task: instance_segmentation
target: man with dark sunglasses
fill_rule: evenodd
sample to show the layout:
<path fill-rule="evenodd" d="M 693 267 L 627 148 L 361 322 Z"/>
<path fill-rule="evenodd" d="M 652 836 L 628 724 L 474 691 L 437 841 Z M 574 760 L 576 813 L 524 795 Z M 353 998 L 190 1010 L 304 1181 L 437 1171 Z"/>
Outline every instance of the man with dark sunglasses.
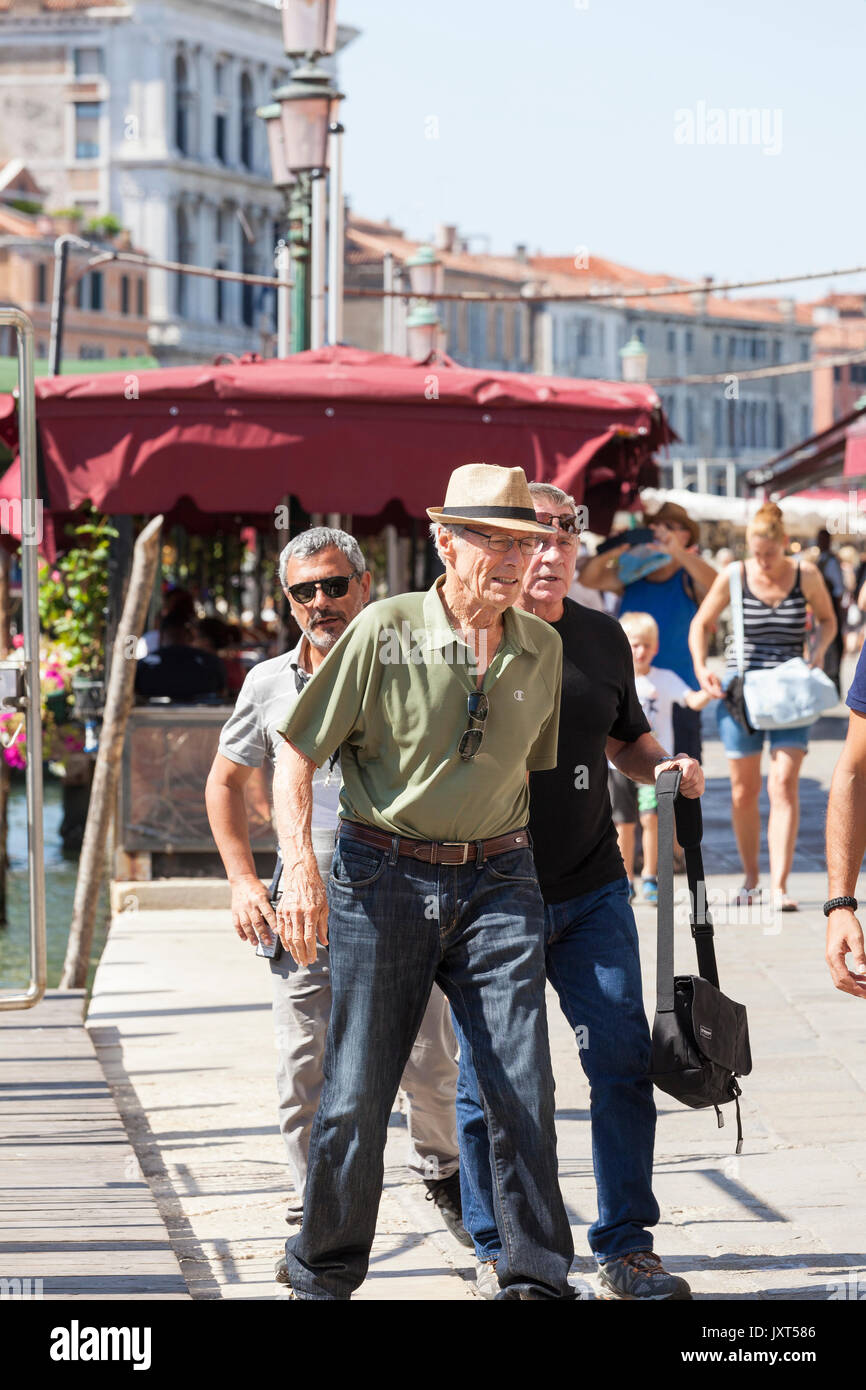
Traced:
<path fill-rule="evenodd" d="M 637 931 L 611 813 L 607 773 L 608 757 L 632 780 L 651 784 L 662 767 L 681 767 L 683 795 L 698 796 L 704 788 L 700 764 L 684 754 L 672 759 L 651 734 L 635 690 L 631 649 L 617 621 L 568 599 L 579 546 L 574 499 L 550 484 L 530 484 L 538 521 L 557 526 L 536 551 L 524 575 L 520 606 L 545 620 L 562 637 L 563 665 L 558 767 L 531 773 L 530 833 L 545 910 L 546 972 L 576 1037 L 590 1087 L 593 1161 L 598 1199 L 598 1217 L 589 1230 L 590 1245 L 598 1261 L 604 1297 L 637 1300 L 682 1300 L 691 1296 L 685 1279 L 667 1272 L 654 1252 L 651 1231 L 660 1215 L 651 1184 L 656 1113 L 649 1074 L 650 1036 L 643 1008 Z M 503 1243 L 496 1214 L 487 1127 L 470 1054 L 461 1047 L 458 1109 L 465 1225 L 474 1239 L 478 1263 L 477 1286 L 485 1297 L 495 1297 Z"/>
<path fill-rule="evenodd" d="M 567 1277 L 574 1252 L 569 1224 L 558 1187 L 552 1078 L 544 998 L 543 911 L 528 836 L 528 771 L 555 767 L 561 664 L 561 640 L 548 624 L 514 608 L 536 539 L 551 531 L 537 522 L 523 471 L 478 464 L 454 470 L 443 507 L 428 510 L 446 574 L 425 594 L 402 594 L 371 605 L 357 618 L 279 727 L 286 741 L 277 758 L 274 798 L 281 848 L 292 882 L 277 911 L 281 940 L 301 964 L 314 958 L 318 942 L 330 941 L 333 999 L 327 1047 L 326 1080 L 312 1135 L 302 1229 L 287 1245 L 288 1276 L 296 1299 L 347 1300 L 366 1276 L 381 1189 L 386 1128 L 400 1076 L 434 981 L 441 985 L 458 1019 L 483 1087 L 498 1175 L 497 1214 L 507 1238 L 500 1273 L 503 1299 L 568 1299 L 574 1296 Z M 339 748 L 343 772 L 340 832 L 326 897 L 310 839 L 311 777 Z"/>
<path fill-rule="evenodd" d="M 275 728 L 369 599 L 371 577 L 356 539 L 339 529 L 320 527 L 302 533 L 287 545 L 280 556 L 280 582 L 303 636 L 290 652 L 254 666 L 247 676 L 233 713 L 223 729 L 207 788 L 207 804 L 212 830 L 232 888 L 232 922 L 240 939 L 255 946 L 260 938 L 268 943 L 277 923 L 268 892 L 257 875 L 250 845 L 245 794 L 254 770 L 273 760 L 282 741 Z M 310 1132 L 322 1088 L 326 1033 L 332 1001 L 328 952 L 322 945 L 313 959 L 301 966 L 286 952 L 271 961 L 279 1114 L 294 1189 L 285 1217 L 296 1228 L 302 1215 Z M 439 988 L 433 991 L 401 1080 L 407 1115 L 410 1171 L 426 1183 L 428 1199 L 435 1203 L 449 1231 L 465 1245 L 468 1241 L 461 1220 L 456 1131 L 456 1045 L 448 1006 Z M 312 844 L 320 871 L 327 878 L 333 854 L 341 780 L 339 761 L 335 755 L 316 772 L 312 788 Z M 277 1280 L 285 1282 L 285 1261 L 277 1263 Z"/>

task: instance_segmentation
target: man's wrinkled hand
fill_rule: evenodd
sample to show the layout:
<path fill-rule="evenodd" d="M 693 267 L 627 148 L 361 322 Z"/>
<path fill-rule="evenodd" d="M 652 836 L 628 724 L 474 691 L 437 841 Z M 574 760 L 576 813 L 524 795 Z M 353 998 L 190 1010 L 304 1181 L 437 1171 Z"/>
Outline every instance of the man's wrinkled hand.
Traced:
<path fill-rule="evenodd" d="M 325 887 L 314 860 L 288 865 L 283 876 L 284 890 L 277 907 L 277 924 L 282 944 L 299 966 L 309 966 L 315 962 L 319 943 L 327 945 L 328 907 Z"/>
<path fill-rule="evenodd" d="M 866 998 L 866 954 L 862 929 L 854 912 L 849 909 L 840 908 L 831 912 L 828 918 L 826 957 L 835 988 L 860 998 Z M 846 956 L 850 953 L 852 957 L 852 969 L 846 963 Z"/>
<path fill-rule="evenodd" d="M 700 762 L 686 755 L 675 755 L 670 759 L 657 765 L 654 772 L 656 779 L 661 772 L 680 768 L 681 774 L 680 793 L 688 798 L 696 798 L 701 796 L 705 789 L 705 777 Z"/>
<path fill-rule="evenodd" d="M 231 902 L 232 924 L 240 939 L 256 945 L 260 939 L 267 945 L 272 941 L 271 931 L 277 931 L 277 919 L 266 889 L 256 875 L 250 874 L 234 880 L 231 885 L 232 897 Z"/>

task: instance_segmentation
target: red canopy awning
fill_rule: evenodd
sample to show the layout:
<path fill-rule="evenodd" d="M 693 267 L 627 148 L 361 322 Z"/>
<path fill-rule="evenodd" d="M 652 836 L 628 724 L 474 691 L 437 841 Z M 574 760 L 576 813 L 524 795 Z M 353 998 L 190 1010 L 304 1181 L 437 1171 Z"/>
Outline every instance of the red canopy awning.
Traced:
<path fill-rule="evenodd" d="M 428 363 L 341 347 L 301 353 L 290 358 L 40 380 L 36 382 L 37 419 L 44 493 L 51 514 L 75 511 L 88 501 L 107 514 L 171 513 L 186 497 L 203 513 L 266 515 L 289 493 L 308 511 L 373 516 L 398 501 L 409 517 L 424 518 L 426 508 L 440 501 L 453 468 L 473 460 L 523 467 L 531 480 L 554 481 L 590 508 L 590 529 L 606 532 L 615 508 L 629 503 L 637 486 L 653 482 L 652 451 L 672 438 L 655 391 L 649 386 L 470 370 L 447 360 Z M 10 397 L 0 400 L 0 435 L 16 446 L 14 407 Z M 21 496 L 14 466 L 0 482 L 0 499 Z"/>

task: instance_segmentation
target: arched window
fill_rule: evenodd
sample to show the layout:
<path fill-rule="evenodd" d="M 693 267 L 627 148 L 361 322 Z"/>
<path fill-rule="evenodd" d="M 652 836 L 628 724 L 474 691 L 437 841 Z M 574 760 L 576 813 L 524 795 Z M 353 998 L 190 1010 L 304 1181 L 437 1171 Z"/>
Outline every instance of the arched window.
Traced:
<path fill-rule="evenodd" d="M 256 303 L 261 287 L 247 282 L 242 282 L 242 323 L 248 327 L 254 327 Z M 242 243 L 242 272 L 250 274 L 254 274 L 258 272 L 256 249 L 255 244 L 250 242 L 244 237 Z"/>
<path fill-rule="evenodd" d="M 220 59 L 215 66 L 215 80 L 216 96 L 214 118 L 214 152 L 218 161 L 223 164 L 228 163 L 228 120 L 225 91 L 225 83 L 226 63 Z"/>
<path fill-rule="evenodd" d="M 186 59 L 182 54 L 178 54 L 175 59 L 174 71 L 175 85 L 175 145 L 180 153 L 189 155 L 191 134 L 190 125 L 190 112 L 192 97 L 189 82 L 189 73 Z"/>
<path fill-rule="evenodd" d="M 254 136 L 255 106 L 252 82 L 248 73 L 242 73 L 240 81 L 240 161 L 243 168 L 252 169 L 254 164 Z"/>
<path fill-rule="evenodd" d="M 178 206 L 176 214 L 176 231 L 177 259 L 180 263 L 191 264 L 193 257 L 193 247 L 188 215 L 186 211 L 182 206 Z M 187 316 L 189 309 L 189 277 L 178 273 L 176 277 L 176 307 L 178 316 L 182 318 Z"/>

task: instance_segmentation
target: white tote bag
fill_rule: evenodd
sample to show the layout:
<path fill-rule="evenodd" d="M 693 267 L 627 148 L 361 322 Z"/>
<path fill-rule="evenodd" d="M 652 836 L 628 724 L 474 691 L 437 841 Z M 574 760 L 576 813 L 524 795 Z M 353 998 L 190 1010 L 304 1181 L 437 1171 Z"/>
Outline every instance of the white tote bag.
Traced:
<path fill-rule="evenodd" d="M 757 731 L 763 730 L 805 727 L 811 723 L 823 712 L 835 706 L 839 698 L 836 688 L 823 671 L 810 667 L 802 657 L 793 658 L 773 668 L 744 672 L 744 621 L 741 566 L 737 563 L 730 572 L 730 583 L 735 653 L 738 673 L 744 676 L 744 702 L 749 723 Z"/>

